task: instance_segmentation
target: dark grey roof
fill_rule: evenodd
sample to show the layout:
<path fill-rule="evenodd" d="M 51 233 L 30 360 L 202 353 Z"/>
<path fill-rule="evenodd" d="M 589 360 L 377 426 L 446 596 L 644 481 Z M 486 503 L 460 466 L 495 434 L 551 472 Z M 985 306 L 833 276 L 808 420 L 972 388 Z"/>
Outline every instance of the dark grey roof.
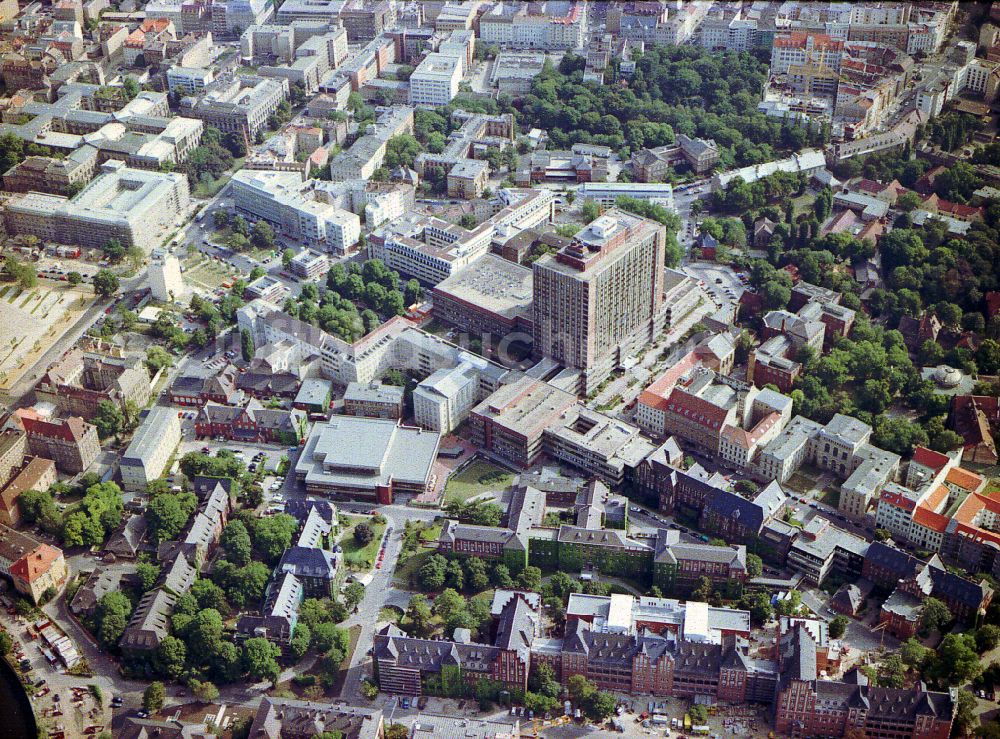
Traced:
<path fill-rule="evenodd" d="M 148 523 L 145 517 L 135 513 L 111 536 L 105 549 L 119 556 L 126 557 L 135 557 L 144 539 L 145 539 Z"/>
<path fill-rule="evenodd" d="M 921 565 L 921 561 L 903 551 L 883 542 L 874 541 L 869 546 L 866 558 L 872 565 L 889 571 L 895 574 L 897 580 L 911 577 Z"/>
<path fill-rule="evenodd" d="M 804 624 L 797 624 L 792 630 L 782 637 L 780 648 L 780 657 L 782 674 L 781 678 L 783 683 L 789 680 L 808 681 L 813 681 L 817 679 L 816 646 L 815 641 Z"/>
<path fill-rule="evenodd" d="M 513 598 L 503 607 L 498 621 L 495 645 L 501 649 L 517 651 L 525 661 L 529 658 L 530 649 L 539 628 L 539 617 L 523 597 L 518 595 Z"/>
<path fill-rule="evenodd" d="M 978 583 L 943 569 L 928 566 L 928 568 L 933 585 L 932 595 L 937 598 L 952 602 L 958 602 L 973 610 L 979 609 L 992 591 L 983 581 Z"/>
<path fill-rule="evenodd" d="M 236 387 L 241 390 L 250 391 L 264 395 L 277 395 L 282 394 L 291 395 L 297 393 L 300 383 L 299 379 L 296 375 L 285 373 L 273 374 L 248 372 L 239 376 L 236 382 Z"/>
<path fill-rule="evenodd" d="M 716 546 L 709 544 L 680 542 L 680 532 L 670 529 L 658 529 L 654 561 L 658 563 L 675 564 L 681 561 L 715 562 L 724 563 L 736 569 L 746 570 L 746 549 L 745 545 L 721 546 Z"/>
<path fill-rule="evenodd" d="M 335 506 L 328 501 L 324 500 L 315 500 L 293 499 L 286 503 L 284 512 L 296 518 L 301 526 L 309 516 L 311 510 L 316 510 L 321 517 L 329 523 L 332 523 L 336 512 Z"/>
<path fill-rule="evenodd" d="M 711 511 L 723 518 L 734 519 L 743 527 L 753 532 L 759 533 L 763 526 L 773 514 L 769 507 L 765 507 L 757 502 L 748 500 L 737 493 L 721 489 L 717 489 L 709 494 L 705 504 L 706 509 Z"/>
<path fill-rule="evenodd" d="M 311 547 L 294 546 L 286 549 L 279 563 L 278 570 L 287 573 L 291 573 L 299 577 L 320 578 L 333 580 L 336 574 L 336 559 L 332 553 L 319 548 Z"/>

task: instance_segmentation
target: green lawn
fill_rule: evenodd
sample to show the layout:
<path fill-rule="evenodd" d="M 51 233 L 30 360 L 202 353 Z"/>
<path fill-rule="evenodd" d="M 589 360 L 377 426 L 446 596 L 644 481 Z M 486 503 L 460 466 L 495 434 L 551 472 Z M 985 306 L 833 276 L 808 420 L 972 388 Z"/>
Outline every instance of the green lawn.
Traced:
<path fill-rule="evenodd" d="M 812 489 L 815 480 L 800 472 L 797 472 L 790 476 L 785 485 L 786 488 L 798 493 L 805 493 Z"/>
<path fill-rule="evenodd" d="M 403 611 L 395 606 L 385 606 L 380 611 L 377 619 L 379 623 L 386 622 L 386 621 L 399 624 L 397 623 L 402 619 Z"/>
<path fill-rule="evenodd" d="M 449 477 L 445 487 L 445 503 L 452 501 L 459 501 L 464 502 L 471 498 L 486 492 L 503 490 L 510 485 L 514 475 L 503 468 L 482 459 L 474 459 L 460 471 Z"/>
<path fill-rule="evenodd" d="M 373 566 L 378 552 L 386 525 L 372 523 L 371 518 L 367 516 L 357 516 L 345 515 L 350 523 L 345 529 L 340 539 L 340 543 L 343 549 L 345 563 L 351 568 L 360 570 L 369 569 Z M 367 544 L 361 547 L 353 536 L 354 529 L 360 522 L 368 522 L 376 536 Z"/>
<path fill-rule="evenodd" d="M 839 507 L 840 493 L 839 486 L 831 485 L 824 489 L 819 497 L 819 501 L 835 508 Z"/>
<path fill-rule="evenodd" d="M 436 543 L 440 536 L 442 529 L 442 523 L 435 523 L 424 530 L 420 533 L 420 538 L 423 543 L 431 544 Z"/>
<path fill-rule="evenodd" d="M 404 589 L 411 589 L 410 577 L 415 574 L 426 561 L 434 552 L 428 549 L 412 554 L 405 562 L 398 564 L 394 572 L 394 582 L 397 587 Z"/>
<path fill-rule="evenodd" d="M 804 213 L 811 212 L 815 209 L 813 205 L 816 199 L 816 196 L 808 192 L 807 192 L 802 195 L 794 198 L 792 200 L 795 215 L 797 216 Z"/>

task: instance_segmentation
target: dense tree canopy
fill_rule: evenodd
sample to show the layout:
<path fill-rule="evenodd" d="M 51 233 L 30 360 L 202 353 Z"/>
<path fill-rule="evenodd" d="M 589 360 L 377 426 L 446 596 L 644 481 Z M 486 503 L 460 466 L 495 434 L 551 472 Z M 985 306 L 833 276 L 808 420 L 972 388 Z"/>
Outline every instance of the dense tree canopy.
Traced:
<path fill-rule="evenodd" d="M 583 59 L 567 54 L 557 69 L 549 60 L 533 82 L 530 93 L 516 104 L 527 119 L 548 131 L 554 148 L 566 148 L 578 142 L 608 145 L 625 156 L 638 149 L 673 143 L 676 133 L 714 139 L 720 147 L 720 167 L 740 166 L 772 160 L 777 150 L 798 149 L 821 140 L 823 134 L 768 117 L 757 111 L 761 89 L 767 78 L 768 65 L 748 53 L 714 53 L 692 46 L 652 46 L 639 58 L 634 77 L 617 85 L 583 81 Z"/>

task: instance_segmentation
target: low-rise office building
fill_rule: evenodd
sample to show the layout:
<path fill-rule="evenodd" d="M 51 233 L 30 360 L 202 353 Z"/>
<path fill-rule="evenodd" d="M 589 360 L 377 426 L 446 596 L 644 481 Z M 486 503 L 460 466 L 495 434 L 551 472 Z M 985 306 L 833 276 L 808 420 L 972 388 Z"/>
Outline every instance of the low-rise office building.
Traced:
<path fill-rule="evenodd" d="M 403 416 L 405 391 L 403 387 L 374 382 L 366 384 L 351 382 L 347 387 L 343 398 L 345 415 L 399 420 Z"/>
<path fill-rule="evenodd" d="M 312 493 L 337 494 L 389 505 L 397 494 L 421 494 L 429 488 L 440 439 L 438 433 L 399 425 L 396 421 L 345 416 L 333 416 L 328 422 L 315 423 L 295 465 L 296 478 Z"/>
<path fill-rule="evenodd" d="M 126 491 L 140 491 L 150 482 L 164 475 L 166 466 L 181 439 L 181 429 L 177 412 L 170 408 L 156 406 L 150 409 L 145 419 L 135 433 L 131 442 L 119 461 L 123 487 Z"/>

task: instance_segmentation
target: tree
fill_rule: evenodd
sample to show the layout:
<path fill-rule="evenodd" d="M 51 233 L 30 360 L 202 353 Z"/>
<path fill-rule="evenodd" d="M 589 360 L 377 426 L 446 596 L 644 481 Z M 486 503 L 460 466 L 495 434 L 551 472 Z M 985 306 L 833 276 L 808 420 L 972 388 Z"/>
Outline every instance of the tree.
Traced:
<path fill-rule="evenodd" d="M 344 594 L 344 598 L 345 604 L 349 610 L 353 611 L 360 604 L 364 597 L 365 591 L 364 586 L 358 582 L 352 582 L 345 587 Z"/>
<path fill-rule="evenodd" d="M 560 685 L 556 679 L 554 670 L 549 664 L 542 662 L 532 663 L 531 673 L 529 675 L 529 689 L 541 695 L 553 698 L 558 697 L 561 689 Z"/>
<path fill-rule="evenodd" d="M 464 562 L 465 578 L 467 587 L 476 592 L 478 592 L 488 589 L 490 581 L 485 561 L 479 558 L 471 557 Z"/>
<path fill-rule="evenodd" d="M 276 562 L 284 551 L 290 546 L 292 540 L 298 529 L 298 523 L 295 518 L 283 513 L 257 520 L 254 525 L 254 540 L 255 550 L 265 562 L 272 563 Z"/>
<path fill-rule="evenodd" d="M 904 680 L 906 671 L 906 667 L 899 654 L 895 653 L 889 655 L 879 667 L 878 672 L 878 682 L 880 686 L 897 689 L 903 687 Z"/>
<path fill-rule="evenodd" d="M 137 80 L 132 75 L 126 75 L 123 81 L 123 91 L 127 100 L 133 100 L 139 93 L 141 89 Z"/>
<path fill-rule="evenodd" d="M 416 157 L 421 152 L 421 146 L 414 136 L 407 134 L 400 134 L 389 139 L 386 146 L 386 151 L 384 159 L 384 166 L 390 169 L 401 167 L 412 168 Z"/>
<path fill-rule="evenodd" d="M 241 354 L 245 362 L 250 362 L 254 355 L 255 349 L 253 336 L 248 328 L 241 331 Z"/>
<path fill-rule="evenodd" d="M 763 564 L 762 559 L 757 555 L 751 553 L 747 555 L 747 574 L 751 577 L 759 577 L 763 571 Z"/>
<path fill-rule="evenodd" d="M 426 597 L 420 594 L 416 594 L 411 597 L 406 611 L 406 615 L 413 625 L 413 630 L 415 634 L 422 634 L 426 633 L 429 627 L 432 615 L 431 607 Z"/>
<path fill-rule="evenodd" d="M 267 680 L 275 684 L 280 674 L 280 669 L 277 660 L 280 655 L 280 649 L 266 638 L 256 637 L 245 641 L 242 656 L 244 668 L 251 677 L 260 680 Z"/>
<path fill-rule="evenodd" d="M 518 577 L 518 583 L 519 587 L 525 590 L 537 592 L 541 586 L 541 570 L 537 567 L 529 565 L 522 570 Z"/>
<path fill-rule="evenodd" d="M 554 697 L 539 694 L 534 692 L 529 691 L 524 693 L 523 702 L 525 711 L 532 712 L 537 716 L 554 711 L 558 706 L 558 700 Z"/>
<path fill-rule="evenodd" d="M 165 674 L 172 679 L 178 679 L 184 672 L 186 664 L 187 650 L 185 643 L 180 639 L 169 634 L 161 641 L 157 651 L 155 661 L 159 671 Z"/>
<path fill-rule="evenodd" d="M 94 275 L 92 283 L 96 294 L 106 297 L 116 294 L 120 287 L 120 283 L 118 277 L 113 273 L 105 269 L 101 269 Z"/>
<path fill-rule="evenodd" d="M 245 237 L 249 237 L 250 233 L 250 227 L 246 220 L 240 215 L 236 215 L 231 222 L 232 231 Z"/>
<path fill-rule="evenodd" d="M 975 640 L 977 650 L 982 653 L 992 650 L 1000 643 L 1000 627 L 992 624 L 984 624 L 975 630 Z"/>
<path fill-rule="evenodd" d="M 120 408 L 115 402 L 106 399 L 99 401 L 96 412 L 92 420 L 102 438 L 106 438 L 120 432 L 124 429 L 125 421 L 124 414 Z"/>
<path fill-rule="evenodd" d="M 136 574 L 139 578 L 141 591 L 144 593 L 152 589 L 155 585 L 160 573 L 160 567 L 151 563 L 141 562 L 136 565 Z"/>
<path fill-rule="evenodd" d="M 706 707 L 701 704 L 694 704 L 688 709 L 687 713 L 693 724 L 697 725 L 704 724 L 708 719 L 708 712 Z"/>
<path fill-rule="evenodd" d="M 75 286 L 80 284 L 83 280 L 82 275 L 76 271 L 72 271 L 67 274 L 67 280 L 70 285 Z"/>
<path fill-rule="evenodd" d="M 595 721 L 601 722 L 605 720 L 614 713 L 616 706 L 616 700 L 613 694 L 603 691 L 599 691 L 593 695 L 586 705 L 586 710 L 588 717 Z"/>
<path fill-rule="evenodd" d="M 930 651 L 914 638 L 912 637 L 901 645 L 899 652 L 901 658 L 907 666 L 920 670 L 926 662 L 929 655 Z"/>
<path fill-rule="evenodd" d="M 221 536 L 220 543 L 229 561 L 241 567 L 250 562 L 252 545 L 249 533 L 244 523 L 238 520 L 233 520 L 227 524 Z"/>
<path fill-rule="evenodd" d="M 24 143 L 21 138 L 12 133 L 7 133 L 0 136 L 0 171 L 5 172 L 19 164 L 24 160 Z"/>
<path fill-rule="evenodd" d="M 434 554 L 429 557 L 421 567 L 417 574 L 417 580 L 425 590 L 435 591 L 439 590 L 444 586 L 446 574 L 447 561 L 442 555 Z"/>
<path fill-rule="evenodd" d="M 281 258 L 282 258 L 282 265 L 287 269 L 290 265 L 295 255 L 294 251 L 290 247 L 283 250 Z"/>
<path fill-rule="evenodd" d="M 227 601 L 237 608 L 242 608 L 249 603 L 256 603 L 263 599 L 270 573 L 268 566 L 258 561 L 252 561 L 242 567 L 236 567 L 225 560 L 216 563 L 213 575 L 214 579 L 224 590 Z"/>
<path fill-rule="evenodd" d="M 929 597 L 924 600 L 920 616 L 920 628 L 923 633 L 929 633 L 935 630 L 940 630 L 952 620 L 952 615 L 950 610 L 945 603 L 938 599 L 933 597 Z"/>
<path fill-rule="evenodd" d="M 581 207 L 581 216 L 586 224 L 588 224 L 595 220 L 600 214 L 600 208 L 594 200 L 588 198 L 583 203 Z"/>
<path fill-rule="evenodd" d="M 975 638 L 970 634 L 956 634 L 950 633 L 944 637 L 931 661 L 925 670 L 925 675 L 932 681 L 940 686 L 960 685 L 978 676 L 982 668 L 979 657 L 975 649 Z"/>
<path fill-rule="evenodd" d="M 0 632 L 0 656 L 7 656 L 11 651 L 13 647 L 13 640 L 9 633 L 5 632 Z"/>
<path fill-rule="evenodd" d="M 569 677 L 566 682 L 566 687 L 570 698 L 574 704 L 582 705 L 586 705 L 597 691 L 596 686 L 584 676 L 579 674 L 576 674 Z"/>
<path fill-rule="evenodd" d="M 154 681 L 148 685 L 143 694 L 143 709 L 150 713 L 154 713 L 158 711 L 163 707 L 165 696 L 165 688 L 162 682 Z"/>
<path fill-rule="evenodd" d="M 308 626 L 302 622 L 295 625 L 295 629 L 289 644 L 290 653 L 294 660 L 298 661 L 304 656 L 309 647 L 311 640 L 311 632 Z"/>
<path fill-rule="evenodd" d="M 958 689 L 957 694 L 952 733 L 956 736 L 966 736 L 976 727 L 979 721 L 978 712 L 978 703 L 974 694 L 970 690 Z"/>
<path fill-rule="evenodd" d="M 257 249 L 273 249 L 275 242 L 275 232 L 272 226 L 266 221 L 262 219 L 256 222 L 253 227 L 251 237 L 251 242 Z"/>
<path fill-rule="evenodd" d="M 408 305 L 412 305 L 419 302 L 423 297 L 423 289 L 420 284 L 416 279 L 410 279 L 406 284 L 404 290 L 404 302 Z"/>
<path fill-rule="evenodd" d="M 842 615 L 838 615 L 832 619 L 829 625 L 829 633 L 831 637 L 840 639 L 846 631 L 849 621 L 847 617 Z"/>
<path fill-rule="evenodd" d="M 361 522 L 355 526 L 353 534 L 354 539 L 359 545 L 363 547 L 374 540 L 375 535 L 373 530 L 369 524 L 365 522 Z"/>
<path fill-rule="evenodd" d="M 433 608 L 434 613 L 447 623 L 458 614 L 465 612 L 466 606 L 465 598 L 452 588 L 448 588 L 443 591 L 434 599 Z"/>
<path fill-rule="evenodd" d="M 203 703 L 212 703 L 218 699 L 219 695 L 219 690 L 212 682 L 206 681 L 201 681 L 193 680 L 190 685 L 193 694 L 197 699 Z"/>
<path fill-rule="evenodd" d="M 706 602 L 710 599 L 713 587 L 711 579 L 706 576 L 701 576 L 698 581 L 698 586 L 691 592 L 691 598 L 696 601 Z"/>
<path fill-rule="evenodd" d="M 197 499 L 194 493 L 187 491 L 174 494 L 162 494 L 152 499 L 149 504 L 145 515 L 148 522 L 149 535 L 155 543 L 176 539 L 186 525 L 197 506 Z"/>
<path fill-rule="evenodd" d="M 229 611 L 226 601 L 224 591 L 220 587 L 210 580 L 206 579 L 198 579 L 192 584 L 190 594 L 195 598 L 200 609 L 214 609 L 221 613 Z"/>

